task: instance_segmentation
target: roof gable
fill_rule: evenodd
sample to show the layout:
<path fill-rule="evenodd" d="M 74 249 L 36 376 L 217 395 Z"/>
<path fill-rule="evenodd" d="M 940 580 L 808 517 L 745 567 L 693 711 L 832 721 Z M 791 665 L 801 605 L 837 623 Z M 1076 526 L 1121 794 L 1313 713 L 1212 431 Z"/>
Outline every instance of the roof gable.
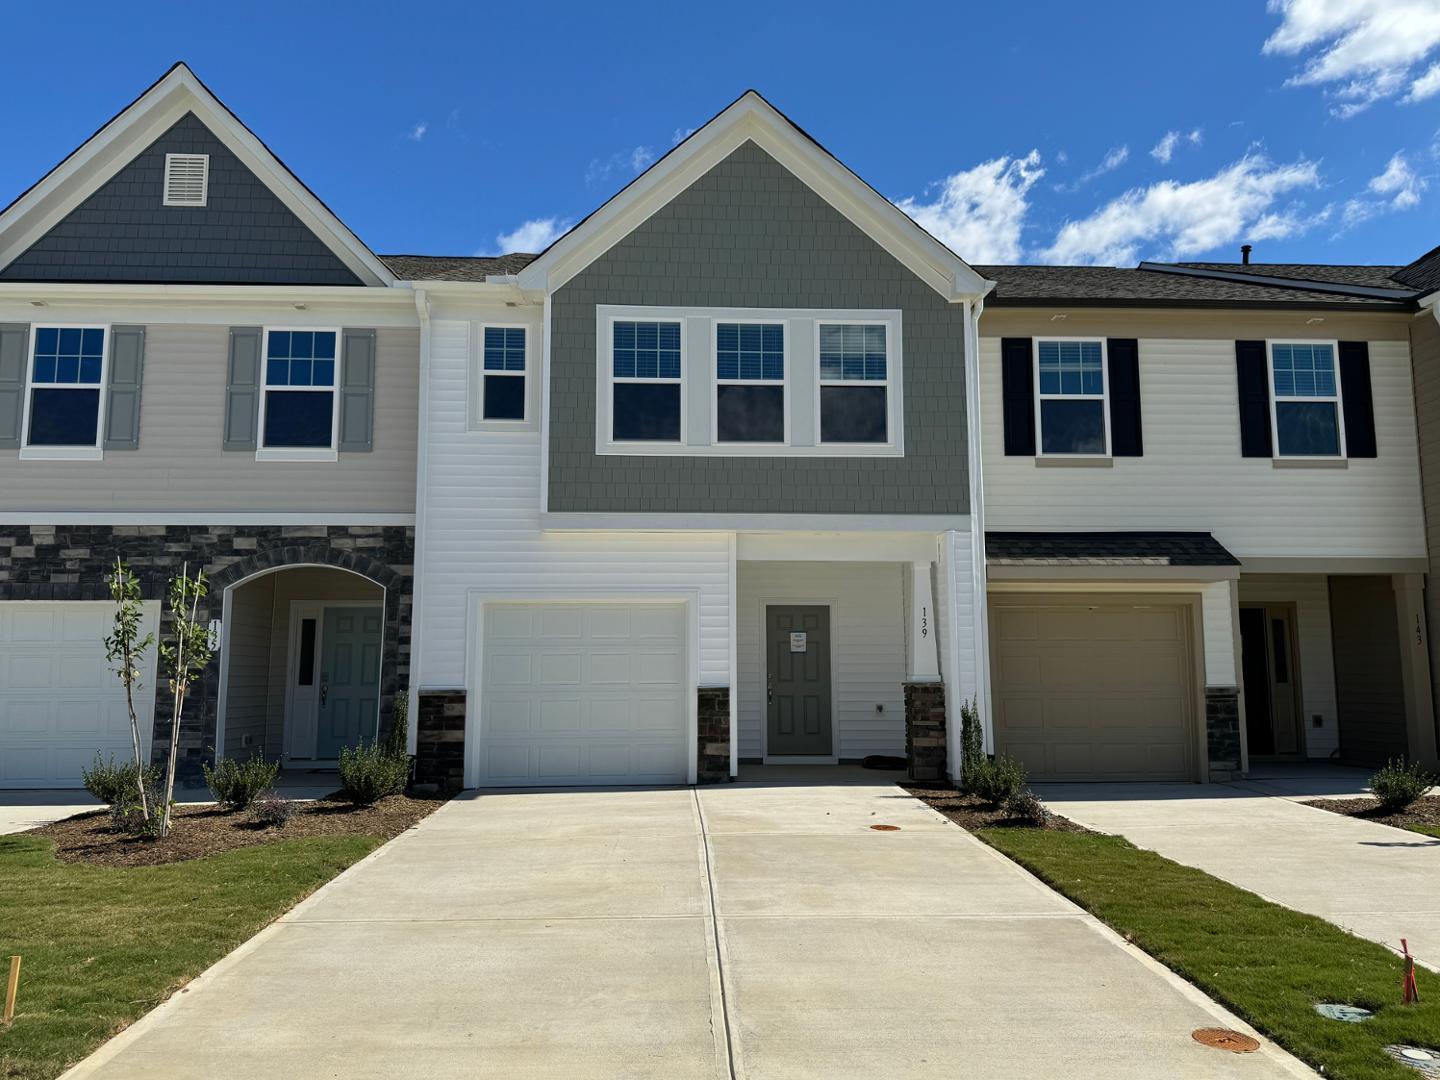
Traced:
<path fill-rule="evenodd" d="M 956 300 L 983 295 L 990 285 L 956 255 L 857 176 L 753 90 L 747 93 L 687 138 L 520 271 L 519 284 L 526 288 L 556 290 L 748 141 L 762 149 L 947 300 Z"/>
<path fill-rule="evenodd" d="M 182 64 L 177 65 L 0 214 L 0 277 L 23 280 L 157 281 L 389 285 L 395 276 L 319 199 Z M 169 140 L 179 146 L 207 146 L 222 167 L 211 173 L 212 191 L 224 207 L 227 183 L 249 189 L 235 192 L 247 218 L 257 209 L 254 238 L 235 235 L 235 215 L 169 207 L 157 233 L 184 232 L 158 251 L 131 250 L 121 241 L 144 229 L 144 222 L 113 220 L 133 186 L 149 182 Z M 80 234 L 103 221 L 106 228 L 118 227 L 119 237 L 102 237 L 105 273 L 96 275 L 77 261 L 58 258 L 60 252 L 73 252 Z M 253 247 L 261 236 L 267 244 L 279 240 L 284 258 L 276 265 L 263 266 Z M 182 256 L 176 277 L 163 277 L 177 256 Z"/>

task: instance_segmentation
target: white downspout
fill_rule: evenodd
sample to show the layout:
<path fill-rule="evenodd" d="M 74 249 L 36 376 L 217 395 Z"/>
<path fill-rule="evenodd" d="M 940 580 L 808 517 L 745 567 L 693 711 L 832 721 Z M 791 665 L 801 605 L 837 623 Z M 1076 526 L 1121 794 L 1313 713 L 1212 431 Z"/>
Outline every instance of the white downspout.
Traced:
<path fill-rule="evenodd" d="M 984 308 L 984 294 L 966 303 L 966 407 L 972 555 L 971 566 L 974 607 L 976 705 L 981 719 L 986 753 L 994 753 L 994 741 L 991 703 L 987 573 L 985 534 L 985 509 L 982 448 L 982 419 L 979 371 L 980 358 L 978 324 Z M 946 707 L 958 719 L 959 703 Z M 958 732 L 958 725 L 952 724 L 951 729 Z"/>
<path fill-rule="evenodd" d="M 420 328 L 417 446 L 416 510 L 413 566 L 409 684 L 407 688 L 408 714 L 407 752 L 413 756 L 418 752 L 418 690 L 419 664 L 424 636 L 422 609 L 424 597 L 424 570 L 426 562 L 426 508 L 428 500 L 428 439 L 430 406 L 431 328 L 429 303 L 425 289 L 416 289 L 414 293 L 415 306 Z"/>

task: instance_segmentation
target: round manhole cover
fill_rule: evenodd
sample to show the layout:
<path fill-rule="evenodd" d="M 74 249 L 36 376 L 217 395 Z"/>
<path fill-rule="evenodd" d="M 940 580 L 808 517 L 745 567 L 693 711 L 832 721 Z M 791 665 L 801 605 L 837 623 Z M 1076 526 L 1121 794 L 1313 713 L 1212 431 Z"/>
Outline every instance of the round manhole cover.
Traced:
<path fill-rule="evenodd" d="M 1373 1011 L 1357 1006 L 1338 1003 L 1323 1002 L 1315 1004 L 1314 1008 L 1315 1012 L 1323 1017 L 1338 1021 L 1350 1023 L 1361 1023 L 1370 1019 L 1374 1016 Z"/>
<path fill-rule="evenodd" d="M 1423 1076 L 1430 1077 L 1440 1077 L 1440 1052 L 1417 1047 L 1398 1045 L 1385 1046 L 1386 1053 L 1398 1062 L 1415 1070 Z"/>
<path fill-rule="evenodd" d="M 870 830 L 883 832 L 896 831 L 900 831 L 900 827 L 886 824 L 877 824 L 869 826 Z"/>
<path fill-rule="evenodd" d="M 1259 1049 L 1260 1044 L 1256 1039 L 1235 1030 L 1216 1028 L 1201 1028 L 1192 1032 L 1192 1038 L 1203 1045 L 1238 1053 L 1250 1053 Z"/>

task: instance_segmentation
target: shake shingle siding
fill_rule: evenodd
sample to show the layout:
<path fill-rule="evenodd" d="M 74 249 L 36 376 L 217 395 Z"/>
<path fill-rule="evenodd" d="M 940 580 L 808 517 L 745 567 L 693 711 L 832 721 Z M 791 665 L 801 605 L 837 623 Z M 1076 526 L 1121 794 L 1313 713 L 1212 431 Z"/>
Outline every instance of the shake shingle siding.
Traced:
<path fill-rule="evenodd" d="M 189 112 L 1 272 L 0 280 L 13 281 L 359 285 L 359 279 L 195 116 Z M 162 205 L 166 153 L 209 154 L 208 204 L 203 207 L 169 207 Z"/>
<path fill-rule="evenodd" d="M 747 142 L 554 294 L 552 309 L 549 509 L 560 512 L 671 512 L 907 514 L 968 512 L 964 378 L 964 315 L 962 305 L 948 303 L 759 147 Z M 872 458 L 821 457 L 603 456 L 595 454 L 596 305 L 644 305 L 802 309 L 899 309 L 903 312 L 904 457 Z"/>

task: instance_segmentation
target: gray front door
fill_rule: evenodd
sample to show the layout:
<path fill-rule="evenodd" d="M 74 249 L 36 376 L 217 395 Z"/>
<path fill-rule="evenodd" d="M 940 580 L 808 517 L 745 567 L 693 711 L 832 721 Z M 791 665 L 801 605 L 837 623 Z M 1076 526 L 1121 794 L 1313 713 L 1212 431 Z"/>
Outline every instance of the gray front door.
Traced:
<path fill-rule="evenodd" d="M 378 713 L 382 609 L 377 607 L 326 607 L 322 637 L 321 677 L 316 759 L 337 759 L 341 747 L 375 739 Z"/>
<path fill-rule="evenodd" d="M 767 755 L 772 756 L 831 756 L 834 752 L 831 700 L 830 610 L 824 606 L 771 606 L 766 608 L 767 692 Z"/>

